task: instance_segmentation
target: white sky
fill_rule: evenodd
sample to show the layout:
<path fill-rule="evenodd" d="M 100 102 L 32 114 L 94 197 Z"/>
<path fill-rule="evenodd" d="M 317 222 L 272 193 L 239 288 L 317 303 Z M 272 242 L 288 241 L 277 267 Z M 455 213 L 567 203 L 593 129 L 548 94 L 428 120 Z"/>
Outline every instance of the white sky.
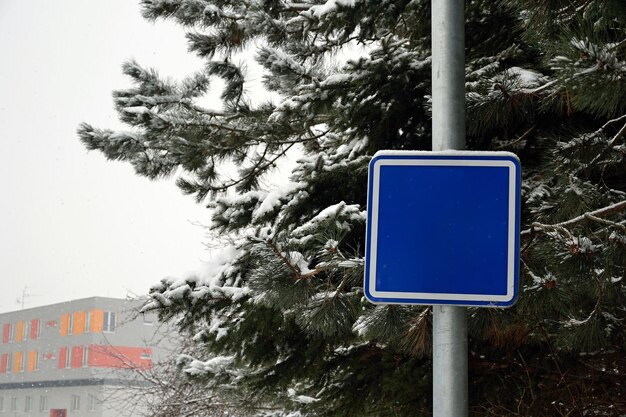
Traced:
<path fill-rule="evenodd" d="M 182 195 L 171 180 L 155 182 L 136 176 L 128 164 L 107 161 L 99 152 L 87 153 L 77 138 L 76 127 L 84 121 L 101 128 L 122 127 L 113 108 L 111 91 L 129 86 L 129 81 L 121 73 L 121 63 L 134 56 L 141 65 L 156 67 L 162 74 L 179 78 L 201 68 L 201 62 L 187 52 L 182 28 L 170 22 L 149 23 L 141 17 L 138 2 L 131 0 L 90 1 L 86 0 L 0 0 L 0 312 L 19 309 L 23 290 L 27 287 L 26 307 L 97 295 L 123 297 L 129 293 L 143 294 L 164 276 L 178 276 L 190 270 L 195 270 L 209 257 L 204 247 L 205 231 L 193 222 L 209 223 L 209 212 L 190 197 Z"/>

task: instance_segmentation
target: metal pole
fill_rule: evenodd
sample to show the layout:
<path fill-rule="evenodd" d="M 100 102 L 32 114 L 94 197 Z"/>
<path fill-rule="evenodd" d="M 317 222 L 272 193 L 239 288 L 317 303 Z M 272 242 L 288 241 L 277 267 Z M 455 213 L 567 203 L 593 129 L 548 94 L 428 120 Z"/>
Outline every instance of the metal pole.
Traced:
<path fill-rule="evenodd" d="M 466 309 L 462 307 L 448 306 L 434 306 L 433 311 L 433 417 L 464 417 L 468 415 L 468 405 L 467 328 Z"/>
<path fill-rule="evenodd" d="M 431 0 L 432 14 L 431 33 L 432 43 L 432 146 L 432 150 L 465 149 L 465 105 L 464 0 Z M 465 308 L 453 306 L 434 306 L 433 311 L 433 417 L 464 417 L 468 415 L 467 317 Z"/>
<path fill-rule="evenodd" d="M 432 147 L 433 151 L 451 149 L 465 149 L 465 98 L 464 7 L 464 0 L 432 0 L 432 21 L 431 25 L 432 49 Z"/>

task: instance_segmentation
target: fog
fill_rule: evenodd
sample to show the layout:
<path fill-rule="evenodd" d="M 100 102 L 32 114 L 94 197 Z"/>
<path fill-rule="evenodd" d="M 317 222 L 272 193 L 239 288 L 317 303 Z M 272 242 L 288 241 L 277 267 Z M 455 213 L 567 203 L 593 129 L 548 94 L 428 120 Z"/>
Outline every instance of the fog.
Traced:
<path fill-rule="evenodd" d="M 157 68 L 162 74 L 179 78 L 201 67 L 201 62 L 187 52 L 182 28 L 168 22 L 149 23 L 143 19 L 137 2 L 126 0 L 99 2 L 79 0 L 46 1 L 42 0 L 1 0 L 0 6 L 0 206 L 0 312 L 9 311 L 90 296 L 122 297 L 146 293 L 151 285 L 166 276 L 176 276 L 198 268 L 208 255 L 203 244 L 205 231 L 199 224 L 208 224 L 208 211 L 175 188 L 173 179 L 155 182 L 136 176 L 128 164 L 107 161 L 100 153 L 88 153 L 77 138 L 76 127 L 84 121 L 102 128 L 122 128 L 113 107 L 111 91 L 129 86 L 129 80 L 121 74 L 121 63 L 134 57 L 140 64 Z"/>

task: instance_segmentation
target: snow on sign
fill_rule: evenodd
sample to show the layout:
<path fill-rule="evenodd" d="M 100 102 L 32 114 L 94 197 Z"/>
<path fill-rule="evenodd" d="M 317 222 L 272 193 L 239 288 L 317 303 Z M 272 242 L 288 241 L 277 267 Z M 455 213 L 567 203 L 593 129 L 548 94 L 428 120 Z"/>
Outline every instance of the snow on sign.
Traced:
<path fill-rule="evenodd" d="M 409 151 L 380 151 L 374 155 L 369 167 L 367 235 L 366 240 L 365 295 L 373 303 L 404 304 L 436 304 L 503 307 L 512 306 L 517 296 L 519 265 L 520 187 L 520 162 L 514 154 L 506 152 L 480 152 L 458 151 L 427 152 Z"/>

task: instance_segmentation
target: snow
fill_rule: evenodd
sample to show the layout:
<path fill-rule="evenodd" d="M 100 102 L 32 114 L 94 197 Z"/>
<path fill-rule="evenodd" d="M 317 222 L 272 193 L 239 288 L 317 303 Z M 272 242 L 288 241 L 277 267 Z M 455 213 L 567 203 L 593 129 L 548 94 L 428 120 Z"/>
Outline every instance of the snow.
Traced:
<path fill-rule="evenodd" d="M 210 4 L 205 7 L 204 12 L 207 14 L 219 15 L 220 13 L 220 9 L 216 6 L 212 4 Z"/>
<path fill-rule="evenodd" d="M 338 241 L 333 239 L 330 239 L 325 243 L 324 248 L 327 252 L 331 252 L 335 251 L 339 243 Z"/>
<path fill-rule="evenodd" d="M 158 309 L 162 306 L 168 307 L 173 303 L 165 297 L 160 293 L 152 293 L 151 296 L 153 300 L 145 304 L 142 308 L 140 312 L 143 313 Z"/>
<path fill-rule="evenodd" d="M 326 300 L 332 299 L 338 296 L 339 292 L 336 290 L 332 290 L 334 291 L 322 291 L 317 293 L 310 298 L 311 301 L 315 301 Z"/>
<path fill-rule="evenodd" d="M 150 113 L 150 111 L 147 107 L 143 106 L 133 106 L 129 107 L 124 107 L 123 110 L 124 112 L 134 114 L 143 114 Z"/>
<path fill-rule="evenodd" d="M 225 372 L 230 365 L 234 362 L 234 356 L 218 356 L 206 361 L 202 361 L 194 359 L 187 355 L 181 355 L 178 362 L 191 360 L 183 369 L 184 372 L 193 376 L 203 376 L 209 373 L 214 374 Z"/>
<path fill-rule="evenodd" d="M 253 213 L 253 219 L 257 219 L 273 211 L 280 202 L 280 199 L 284 194 L 278 190 L 275 190 L 270 192 L 263 198 L 262 202 Z"/>
<path fill-rule="evenodd" d="M 263 66 L 270 70 L 273 73 L 281 72 L 286 68 L 288 68 L 295 73 L 300 74 L 305 74 L 308 72 L 306 68 L 295 60 L 288 54 L 284 50 L 267 47 L 263 47 L 258 55 L 263 57 Z"/>
<path fill-rule="evenodd" d="M 108 139 L 112 141 L 125 141 L 129 139 L 131 139 L 139 141 L 142 139 L 141 138 L 139 134 L 135 132 L 125 131 L 116 131 L 109 135 L 108 134 Z M 91 135 L 94 136 L 96 135 Z"/>
<path fill-rule="evenodd" d="M 335 152 L 339 155 L 343 155 L 347 154 L 347 159 L 353 159 L 363 151 L 367 147 L 369 140 L 367 136 L 364 137 L 352 139 L 349 143 L 340 145 Z"/>
<path fill-rule="evenodd" d="M 594 245 L 590 239 L 586 237 L 582 237 L 578 238 L 574 237 L 573 242 L 579 249 L 581 253 L 586 254 L 591 254 L 595 251 L 595 247 Z"/>
<path fill-rule="evenodd" d="M 587 38 L 581 39 L 573 38 L 570 42 L 572 46 L 581 52 L 581 56 L 589 58 L 584 59 L 584 62 L 593 62 L 592 66 L 583 69 L 576 73 L 575 76 L 590 74 L 599 70 L 605 71 L 610 70 L 626 74 L 626 64 L 618 58 L 616 44 L 609 43 L 602 45 L 597 45 Z"/>
<path fill-rule="evenodd" d="M 211 327 L 209 327 L 209 333 L 215 333 L 215 340 L 219 340 L 228 334 L 228 329 L 225 327 L 221 327 L 226 324 L 226 320 L 217 319 L 217 318 L 211 321 Z"/>
<path fill-rule="evenodd" d="M 163 279 L 160 283 L 152 287 L 149 294 L 152 300 L 144 305 L 141 311 L 145 312 L 165 306 L 170 306 L 174 302 L 189 300 L 193 303 L 204 302 L 207 298 L 228 299 L 236 301 L 248 295 L 250 291 L 249 288 L 223 284 L 224 278 L 234 273 L 232 264 L 242 253 L 242 249 L 235 245 L 232 245 L 221 249 L 212 251 L 212 258 L 204 264 L 201 270 L 178 279 L 170 278 Z"/>
<path fill-rule="evenodd" d="M 609 240 L 610 241 L 611 241 L 619 243 L 623 245 L 626 245 L 626 236 L 619 235 L 619 234 L 614 231 L 610 233 Z"/>
<path fill-rule="evenodd" d="M 313 403 L 319 401 L 319 399 L 308 396 L 302 395 L 297 395 L 295 390 L 293 388 L 289 388 L 287 392 L 289 397 L 297 402 L 304 404 L 308 404 Z"/>
<path fill-rule="evenodd" d="M 545 183 L 539 183 L 536 187 L 529 192 L 525 197 L 528 204 L 534 204 L 538 203 L 551 196 L 551 191 Z"/>
<path fill-rule="evenodd" d="M 315 17 L 319 18 L 329 13 L 334 12 L 339 6 L 346 7 L 355 7 L 355 0 L 328 0 L 327 2 L 321 5 L 312 6 L 307 12 L 310 13 Z"/>
<path fill-rule="evenodd" d="M 343 200 L 342 202 L 330 206 L 324 209 L 314 217 L 293 231 L 293 236 L 305 236 L 311 234 L 321 226 L 335 219 L 335 225 L 340 229 L 349 230 L 350 226 L 345 221 L 341 222 L 337 219 L 341 218 L 356 221 L 360 221 L 364 220 L 366 216 L 366 212 L 361 211 L 357 204 L 347 205 Z"/>
<path fill-rule="evenodd" d="M 347 355 L 349 354 L 356 349 L 360 348 L 369 344 L 371 342 L 367 341 L 365 341 L 354 345 L 344 346 L 340 346 L 334 349 L 334 353 L 338 354 L 339 355 Z"/>
<path fill-rule="evenodd" d="M 540 73 L 536 71 L 525 69 L 518 67 L 511 67 L 506 71 L 508 75 L 515 77 L 519 81 L 521 88 L 534 88 L 539 86 L 545 82 L 545 77 Z"/>
<path fill-rule="evenodd" d="M 592 315 L 591 315 L 586 318 L 582 320 L 580 320 L 572 318 L 563 325 L 566 327 L 571 327 L 583 325 L 587 323 L 592 317 Z"/>
<path fill-rule="evenodd" d="M 308 274 L 312 272 L 308 267 L 309 262 L 304 258 L 304 255 L 299 252 L 292 251 L 287 254 L 282 255 L 289 259 L 290 263 L 298 269 L 300 274 L 304 275 Z"/>
<path fill-rule="evenodd" d="M 359 267 L 364 265 L 364 259 L 360 258 L 352 258 L 354 259 L 343 260 L 345 261 L 340 261 L 337 265 L 338 267 L 343 268 L 351 269 L 352 268 Z"/>
<path fill-rule="evenodd" d="M 497 95 L 503 94 L 499 89 L 495 89 L 494 85 L 498 84 L 506 86 L 505 88 L 513 91 L 517 91 L 523 94 L 532 94 L 548 86 L 549 78 L 537 71 L 515 66 L 502 70 L 489 78 L 489 83 L 492 84 L 486 96 L 476 91 L 469 91 L 468 96 L 472 101 L 483 101 L 485 98 L 492 99 Z M 477 88 L 485 82 L 485 78 L 490 72 L 494 72 L 500 68 L 500 62 L 492 62 L 468 74 L 466 85 L 470 90 Z"/>
<path fill-rule="evenodd" d="M 267 214 L 273 212 L 279 205 L 283 205 L 281 200 L 287 199 L 289 195 L 301 188 L 305 188 L 303 184 L 298 182 L 289 182 L 286 184 L 282 185 L 280 189 L 274 190 L 267 193 L 264 197 L 260 198 L 261 203 L 254 211 L 252 216 L 253 220 L 257 220 Z"/>
<path fill-rule="evenodd" d="M 326 86 L 346 83 L 351 82 L 353 79 L 354 75 L 350 74 L 342 73 L 344 74 L 334 74 L 327 77 L 321 84 L 321 86 Z"/>
<path fill-rule="evenodd" d="M 216 278 L 218 277 L 228 269 L 233 261 L 242 255 L 242 249 L 235 245 L 233 245 L 217 250 L 211 250 L 211 258 L 203 264 L 201 271 L 199 273 L 208 284 L 215 283 Z"/>
<path fill-rule="evenodd" d="M 529 287 L 524 288 L 524 291 L 533 291 L 540 290 L 546 287 L 547 282 L 552 284 L 556 283 L 557 279 L 550 271 L 546 272 L 544 276 L 539 276 L 532 272 L 533 271 L 527 270 L 528 274 L 533 280 L 533 285 Z"/>
<path fill-rule="evenodd" d="M 177 287 L 167 292 L 167 297 L 171 300 L 183 299 L 190 291 L 191 293 L 191 288 L 186 284 Z"/>
<path fill-rule="evenodd" d="M 370 317 L 366 315 L 361 315 L 353 325 L 352 330 L 352 331 L 360 337 L 363 337 L 366 332 L 367 328 L 370 324 Z"/>

